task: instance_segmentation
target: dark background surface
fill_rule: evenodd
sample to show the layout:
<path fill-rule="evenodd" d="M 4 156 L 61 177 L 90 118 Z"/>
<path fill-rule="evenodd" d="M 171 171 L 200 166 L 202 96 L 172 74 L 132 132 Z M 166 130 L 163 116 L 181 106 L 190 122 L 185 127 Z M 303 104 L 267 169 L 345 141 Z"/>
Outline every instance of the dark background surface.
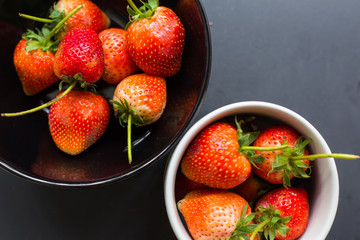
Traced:
<path fill-rule="evenodd" d="M 202 105 L 194 121 L 217 108 L 233 102 L 252 100 L 260 100 L 280 104 L 300 114 L 315 126 L 324 137 L 332 151 L 359 154 L 360 130 L 360 94 L 360 1 L 354 0 L 213 0 L 202 0 L 211 26 L 212 46 L 212 71 L 207 93 Z M 0 239 L 52 239 L 175 239 L 166 214 L 163 193 L 163 177 L 167 156 L 130 179 L 106 186 L 83 189 L 67 189 L 53 188 L 28 182 L 4 171 L 0 170 Z M 335 221 L 327 239 L 360 239 L 358 228 L 360 221 L 357 216 L 360 210 L 360 165 L 360 161 L 336 160 L 339 175 L 340 187 L 339 207 Z"/>

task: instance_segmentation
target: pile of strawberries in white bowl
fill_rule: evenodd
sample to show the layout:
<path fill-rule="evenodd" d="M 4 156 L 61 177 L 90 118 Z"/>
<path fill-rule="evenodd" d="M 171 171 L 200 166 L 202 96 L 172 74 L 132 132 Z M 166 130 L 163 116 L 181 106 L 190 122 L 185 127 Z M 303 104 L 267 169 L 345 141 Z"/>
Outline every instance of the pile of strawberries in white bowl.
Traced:
<path fill-rule="evenodd" d="M 165 179 L 165 200 L 167 212 L 172 227 L 178 239 L 286 239 L 325 239 L 332 225 L 338 207 L 339 187 L 337 171 L 333 158 L 355 159 L 360 156 L 345 154 L 333 154 L 319 132 L 305 119 L 293 111 L 275 104 L 253 101 L 255 102 L 241 102 L 228 105 L 209 113 L 192 126 L 181 140 L 169 159 Z"/>

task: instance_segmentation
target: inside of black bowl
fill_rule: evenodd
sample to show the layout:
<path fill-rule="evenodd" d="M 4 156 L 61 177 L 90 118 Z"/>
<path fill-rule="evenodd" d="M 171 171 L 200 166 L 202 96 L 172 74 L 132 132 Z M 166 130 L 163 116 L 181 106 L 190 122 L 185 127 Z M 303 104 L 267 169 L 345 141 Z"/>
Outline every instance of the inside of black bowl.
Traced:
<path fill-rule="evenodd" d="M 151 125 L 132 129 L 133 150 L 133 162 L 130 166 L 127 159 L 126 144 L 126 129 L 120 126 L 118 121 L 112 114 L 108 129 L 98 142 L 82 153 L 76 156 L 70 156 L 57 149 L 50 135 L 47 117 L 48 109 L 25 116 L 12 118 L 0 118 L 0 163 L 3 168 L 26 178 L 39 182 L 58 185 L 81 186 L 99 184 L 127 178 L 159 159 L 170 149 L 182 134 L 199 107 L 204 96 L 209 78 L 211 55 L 210 39 L 207 20 L 200 2 L 196 0 L 160 1 L 160 5 L 171 8 L 178 14 L 185 28 L 186 35 L 181 72 L 167 80 L 168 96 L 166 108 L 160 120 Z M 2 1 L 0 8 L 0 56 L 1 85 L 0 92 L 0 112 L 14 112 L 31 108 L 54 98 L 58 91 L 58 85 L 56 84 L 37 95 L 29 97 L 24 94 L 19 80 L 13 65 L 13 50 L 27 28 L 33 29 L 38 26 L 35 22 L 23 19 L 18 16 L 19 12 L 37 16 L 46 16 L 53 2 L 46 0 L 31 1 Z M 93 1 L 108 15 L 112 22 L 111 27 L 124 27 L 128 19 L 128 15 L 126 10 L 127 2 L 122 0 Z M 112 98 L 115 87 L 100 80 L 97 84 L 97 92 L 104 96 L 109 102 Z M 134 2 L 139 5 L 139 0 Z"/>

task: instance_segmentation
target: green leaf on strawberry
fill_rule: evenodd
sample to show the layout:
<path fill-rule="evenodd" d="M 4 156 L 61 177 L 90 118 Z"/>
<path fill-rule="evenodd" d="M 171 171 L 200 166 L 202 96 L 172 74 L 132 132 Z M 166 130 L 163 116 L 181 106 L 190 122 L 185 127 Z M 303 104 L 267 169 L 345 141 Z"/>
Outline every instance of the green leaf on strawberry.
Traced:
<path fill-rule="evenodd" d="M 256 215 L 256 213 L 251 213 L 246 216 L 247 210 L 249 205 L 247 204 L 246 204 L 242 212 L 241 217 L 237 223 L 236 229 L 235 230 L 232 234 L 229 240 L 246 240 L 250 238 L 249 235 L 251 235 L 257 226 L 257 224 L 252 223 L 252 222 Z"/>
<path fill-rule="evenodd" d="M 278 209 L 274 209 L 270 204 L 267 208 L 265 208 L 261 206 L 257 207 L 261 215 L 258 217 L 256 217 L 256 222 L 259 222 L 251 237 L 251 239 L 255 239 L 254 238 L 258 232 L 263 232 L 264 235 L 267 240 L 274 240 L 277 233 L 284 237 L 286 237 L 286 233 L 289 231 L 289 227 L 285 225 L 290 221 L 292 217 L 290 216 L 282 217 L 279 210 Z"/>
<path fill-rule="evenodd" d="M 146 120 L 142 117 L 136 114 L 136 111 L 130 107 L 128 101 L 125 99 L 119 99 L 119 101 L 117 101 L 111 100 L 111 101 L 114 105 L 114 107 L 115 117 L 119 119 L 119 121 L 120 125 L 124 127 L 130 120 L 133 125 L 134 125 L 138 127 L 143 125 L 152 120 Z"/>
<path fill-rule="evenodd" d="M 275 160 L 272 164 L 272 168 L 269 173 L 280 171 L 284 171 L 283 186 L 290 187 L 291 185 L 290 175 L 292 174 L 298 178 L 308 178 L 311 176 L 305 171 L 311 167 L 300 160 L 292 160 L 293 157 L 298 157 L 303 156 L 307 145 L 311 142 L 311 139 L 306 139 L 302 136 L 297 139 L 294 148 L 287 148 L 282 150 L 282 154 L 278 154 L 275 156 Z M 284 139 L 282 145 L 289 145 L 289 143 Z"/>
<path fill-rule="evenodd" d="M 235 115 L 235 121 L 237 128 L 237 137 L 240 148 L 239 147 L 239 152 L 240 154 L 244 154 L 251 164 L 256 167 L 255 163 L 260 163 L 264 161 L 265 159 L 261 156 L 263 155 L 256 155 L 254 151 L 250 149 L 245 148 L 249 146 L 256 140 L 256 139 L 260 133 L 259 131 L 247 132 L 245 133 L 242 128 L 242 125 L 246 123 L 248 121 L 244 120 L 237 121 L 237 117 Z"/>
<path fill-rule="evenodd" d="M 84 6 L 80 5 L 71 12 L 66 16 L 64 12 L 60 12 L 53 7 L 52 11 L 51 11 L 49 19 L 39 18 L 24 14 L 20 14 L 20 16 L 29 19 L 45 23 L 41 29 L 41 30 L 37 29 L 37 33 L 30 29 L 21 37 L 27 40 L 27 45 L 26 50 L 30 51 L 38 49 L 38 48 L 45 52 L 50 51 L 54 53 L 56 52 L 60 42 L 55 36 L 58 32 L 64 29 L 64 23 L 74 14 Z"/>
<path fill-rule="evenodd" d="M 129 14 L 129 18 L 130 20 L 126 26 L 125 29 L 127 29 L 129 25 L 130 26 L 132 22 L 137 21 L 141 19 L 146 18 L 150 19 L 154 14 L 156 10 L 159 5 L 159 1 L 157 0 L 148 0 L 148 2 L 140 1 L 143 5 L 140 7 L 139 8 L 134 4 L 132 0 L 128 0 L 129 5 L 127 6 L 127 10 Z"/>

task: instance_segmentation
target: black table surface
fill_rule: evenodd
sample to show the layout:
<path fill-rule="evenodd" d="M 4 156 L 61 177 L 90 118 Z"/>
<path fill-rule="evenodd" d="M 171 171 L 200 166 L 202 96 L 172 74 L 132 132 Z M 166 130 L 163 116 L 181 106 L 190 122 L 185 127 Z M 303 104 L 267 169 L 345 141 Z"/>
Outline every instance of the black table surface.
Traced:
<path fill-rule="evenodd" d="M 210 25 L 212 41 L 212 72 L 207 92 L 200 109 L 192 123 L 213 110 L 224 105 L 240 101 L 257 100 L 280 104 L 297 112 L 314 125 L 324 137 L 332 151 L 359 154 L 360 130 L 359 120 L 360 116 L 360 1 L 354 0 L 202 0 Z M 67 189 L 53 188 L 26 181 L 0 169 L 0 233 L 1 239 L 71 240 L 78 239 L 176 239 L 170 226 L 166 213 L 163 192 L 163 177 L 168 155 L 137 175 L 124 181 L 105 186 L 83 189 Z M 360 173 L 360 161 L 336 160 L 340 185 L 340 200 L 336 218 L 327 239 L 360 239 L 360 232 L 358 228 L 360 221 L 357 215 L 360 211 Z"/>

